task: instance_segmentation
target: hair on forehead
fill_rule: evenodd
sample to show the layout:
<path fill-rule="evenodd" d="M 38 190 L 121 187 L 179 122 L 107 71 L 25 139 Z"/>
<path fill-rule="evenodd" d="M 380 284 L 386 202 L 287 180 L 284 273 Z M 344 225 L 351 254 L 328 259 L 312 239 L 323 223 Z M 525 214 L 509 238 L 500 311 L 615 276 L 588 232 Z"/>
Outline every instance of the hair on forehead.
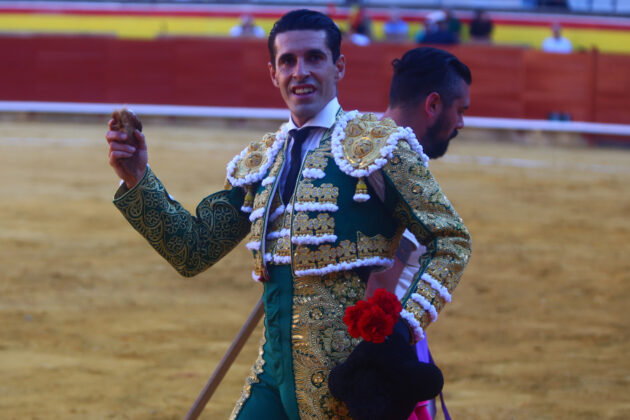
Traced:
<path fill-rule="evenodd" d="M 399 59 L 393 60 L 392 64 L 394 72 L 390 89 L 390 106 L 395 107 L 415 106 L 427 97 L 431 92 L 437 92 L 448 107 L 461 93 L 462 81 L 468 85 L 472 84 L 472 77 L 469 68 L 451 53 L 440 49 L 429 47 L 420 47 L 408 51 Z"/>
<path fill-rule="evenodd" d="M 290 12 L 282 16 L 274 25 L 270 32 L 268 39 L 268 48 L 271 62 L 275 67 L 275 41 L 277 34 L 295 30 L 321 30 L 325 32 L 326 36 L 326 45 L 330 50 L 333 62 L 334 64 L 340 56 L 341 36 L 340 30 L 331 18 L 319 12 L 306 9 L 299 9 Z"/>

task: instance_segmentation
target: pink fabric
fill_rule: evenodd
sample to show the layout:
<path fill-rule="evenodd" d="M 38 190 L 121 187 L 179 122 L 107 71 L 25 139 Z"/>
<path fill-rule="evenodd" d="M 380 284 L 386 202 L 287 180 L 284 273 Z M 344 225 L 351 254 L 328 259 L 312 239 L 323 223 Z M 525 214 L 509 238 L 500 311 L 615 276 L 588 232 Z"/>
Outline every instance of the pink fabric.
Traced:
<path fill-rule="evenodd" d="M 429 401 L 422 401 L 417 404 L 408 420 L 433 420 L 429 412 L 428 407 Z"/>

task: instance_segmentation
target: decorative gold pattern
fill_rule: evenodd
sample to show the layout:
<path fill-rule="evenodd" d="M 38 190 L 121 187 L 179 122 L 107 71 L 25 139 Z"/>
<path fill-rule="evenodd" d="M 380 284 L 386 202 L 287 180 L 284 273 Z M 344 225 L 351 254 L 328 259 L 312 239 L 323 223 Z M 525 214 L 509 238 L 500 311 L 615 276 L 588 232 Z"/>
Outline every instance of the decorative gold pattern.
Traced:
<path fill-rule="evenodd" d="M 276 138 L 276 133 L 269 133 L 264 136 L 262 140 L 250 143 L 248 147 L 246 155 L 241 159 L 238 160 L 234 169 L 233 178 L 244 178 L 248 175 L 258 172 L 268 161 L 268 155 L 265 151 L 272 146 Z"/>
<path fill-rule="evenodd" d="M 415 292 L 425 297 L 439 312 L 444 305 L 444 300 L 436 291 L 419 277 L 425 272 L 435 279 L 451 293 L 457 285 L 470 256 L 470 236 L 463 222 L 444 195 L 431 174 L 422 164 L 420 157 L 404 142 L 399 142 L 393 157 L 388 164 L 383 167 L 383 173 L 399 193 L 401 199 L 394 211 L 394 216 L 413 233 L 422 245 L 426 246 L 427 250 L 420 258 L 420 268 L 412 284 L 403 299 L 404 309 L 413 313 L 423 329 L 430 323 L 430 317 L 426 315 L 426 311 L 418 306 L 409 296 Z"/>
<path fill-rule="evenodd" d="M 345 404 L 331 396 L 327 385 L 329 372 L 336 365 L 346 359 L 359 341 L 349 336 L 346 326 L 342 320 L 346 307 L 353 305 L 364 296 L 365 286 L 358 276 L 349 272 L 343 272 L 320 276 L 310 276 L 294 279 L 293 315 L 292 326 L 293 361 L 297 402 L 301 419 L 330 419 L 347 420 L 351 419 Z"/>
<path fill-rule="evenodd" d="M 294 248 L 294 266 L 296 271 L 320 268 L 330 265 L 342 262 L 353 262 L 359 259 L 364 259 L 376 257 L 392 258 L 395 253 L 397 241 L 389 240 L 381 235 L 370 237 L 358 231 L 356 244 L 348 240 L 341 241 L 337 247 L 327 244 L 320 245 L 314 251 L 308 247 L 299 245 Z"/>
<path fill-rule="evenodd" d="M 327 166 L 328 160 L 323 152 L 317 151 L 308 155 L 305 160 L 304 167 L 307 168 L 324 170 Z"/>
<path fill-rule="evenodd" d="M 309 218 L 308 213 L 304 212 L 297 212 L 293 218 L 293 235 L 305 235 L 318 236 L 328 234 L 334 234 L 335 222 L 334 218 L 328 213 L 320 213 L 314 218 Z"/>
<path fill-rule="evenodd" d="M 251 369 L 249 376 L 246 378 L 245 385 L 237 402 L 229 418 L 231 420 L 236 419 L 245 402 L 251 395 L 251 389 L 252 385 L 259 382 L 258 376 L 262 374 L 264 370 L 264 352 L 263 347 L 266 341 L 265 338 L 265 331 L 263 325 L 263 335 L 259 347 L 257 359 Z"/>
<path fill-rule="evenodd" d="M 376 256 L 384 256 L 390 258 L 392 258 L 396 251 L 396 247 L 392 247 L 392 241 L 388 240 L 382 235 L 377 235 L 373 237 L 369 237 L 358 231 L 357 236 L 357 244 L 358 258 L 368 258 Z"/>
<path fill-rule="evenodd" d="M 134 229 L 144 236 L 153 248 L 161 255 L 183 276 L 193 276 L 207 269 L 229 252 L 246 236 L 250 228 L 249 220 L 229 197 L 239 192 L 234 190 L 217 192 L 205 198 L 197 207 L 197 217 L 193 216 L 180 204 L 169 197 L 163 185 L 151 170 L 147 168 L 146 174 L 135 187 L 124 193 L 117 193 L 114 203 Z"/>
<path fill-rule="evenodd" d="M 344 131 L 346 136 L 343 142 L 343 154 L 346 159 L 354 169 L 364 169 L 373 164 L 378 159 L 382 159 L 381 149 L 387 145 L 387 139 L 397 128 L 391 120 L 382 122 L 373 114 L 364 114 L 359 118 L 349 122 Z"/>
<path fill-rule="evenodd" d="M 254 200 L 253 201 L 253 210 L 256 210 L 261 208 L 265 206 L 269 198 L 270 192 L 270 187 L 269 185 L 262 188 L 262 191 L 257 193 Z"/>
<path fill-rule="evenodd" d="M 314 202 L 322 204 L 327 203 L 336 204 L 339 193 L 339 189 L 328 182 L 319 186 L 315 186 L 311 183 L 305 181 L 300 183 L 296 194 L 298 203 L 312 203 Z"/>
<path fill-rule="evenodd" d="M 257 219 L 252 223 L 251 230 L 250 241 L 259 241 L 261 240 L 263 221 L 262 219 Z"/>

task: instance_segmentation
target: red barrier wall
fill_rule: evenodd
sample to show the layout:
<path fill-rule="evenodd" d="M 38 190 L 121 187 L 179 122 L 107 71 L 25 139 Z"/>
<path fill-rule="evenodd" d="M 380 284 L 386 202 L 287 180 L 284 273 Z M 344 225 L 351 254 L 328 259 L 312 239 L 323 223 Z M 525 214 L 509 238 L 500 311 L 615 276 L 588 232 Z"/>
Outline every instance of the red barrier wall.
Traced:
<path fill-rule="evenodd" d="M 270 81 L 267 67 L 268 55 L 265 41 L 224 38 L 207 39 L 167 38 L 144 41 L 97 37 L 44 36 L 0 36 L 0 52 L 3 58 L 0 73 L 0 100 L 126 103 L 265 107 L 280 108 L 285 105 Z M 630 123 L 627 100 L 630 95 L 630 56 L 592 53 L 578 53 L 567 55 L 548 54 L 524 48 L 464 45 L 448 48 L 471 68 L 473 75 L 471 115 L 520 118 L 546 118 L 551 111 L 569 112 L 574 120 L 621 123 Z M 347 63 L 346 76 L 339 86 L 339 96 L 344 108 L 381 111 L 387 107 L 392 60 L 416 45 L 379 43 L 366 47 L 343 45 Z"/>

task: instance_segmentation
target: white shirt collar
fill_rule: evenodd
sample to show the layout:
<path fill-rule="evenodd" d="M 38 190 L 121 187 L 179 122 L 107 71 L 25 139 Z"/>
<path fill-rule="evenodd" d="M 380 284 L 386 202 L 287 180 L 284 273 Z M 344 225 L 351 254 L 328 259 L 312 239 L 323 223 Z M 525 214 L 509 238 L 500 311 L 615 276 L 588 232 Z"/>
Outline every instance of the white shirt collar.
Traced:
<path fill-rule="evenodd" d="M 334 97 L 321 111 L 312 118 L 305 123 L 302 127 L 297 127 L 290 116 L 288 126 L 289 131 L 293 129 L 306 127 L 307 126 L 312 126 L 325 128 L 329 128 L 333 126 L 336 120 L 336 114 L 340 107 L 337 97 Z"/>

